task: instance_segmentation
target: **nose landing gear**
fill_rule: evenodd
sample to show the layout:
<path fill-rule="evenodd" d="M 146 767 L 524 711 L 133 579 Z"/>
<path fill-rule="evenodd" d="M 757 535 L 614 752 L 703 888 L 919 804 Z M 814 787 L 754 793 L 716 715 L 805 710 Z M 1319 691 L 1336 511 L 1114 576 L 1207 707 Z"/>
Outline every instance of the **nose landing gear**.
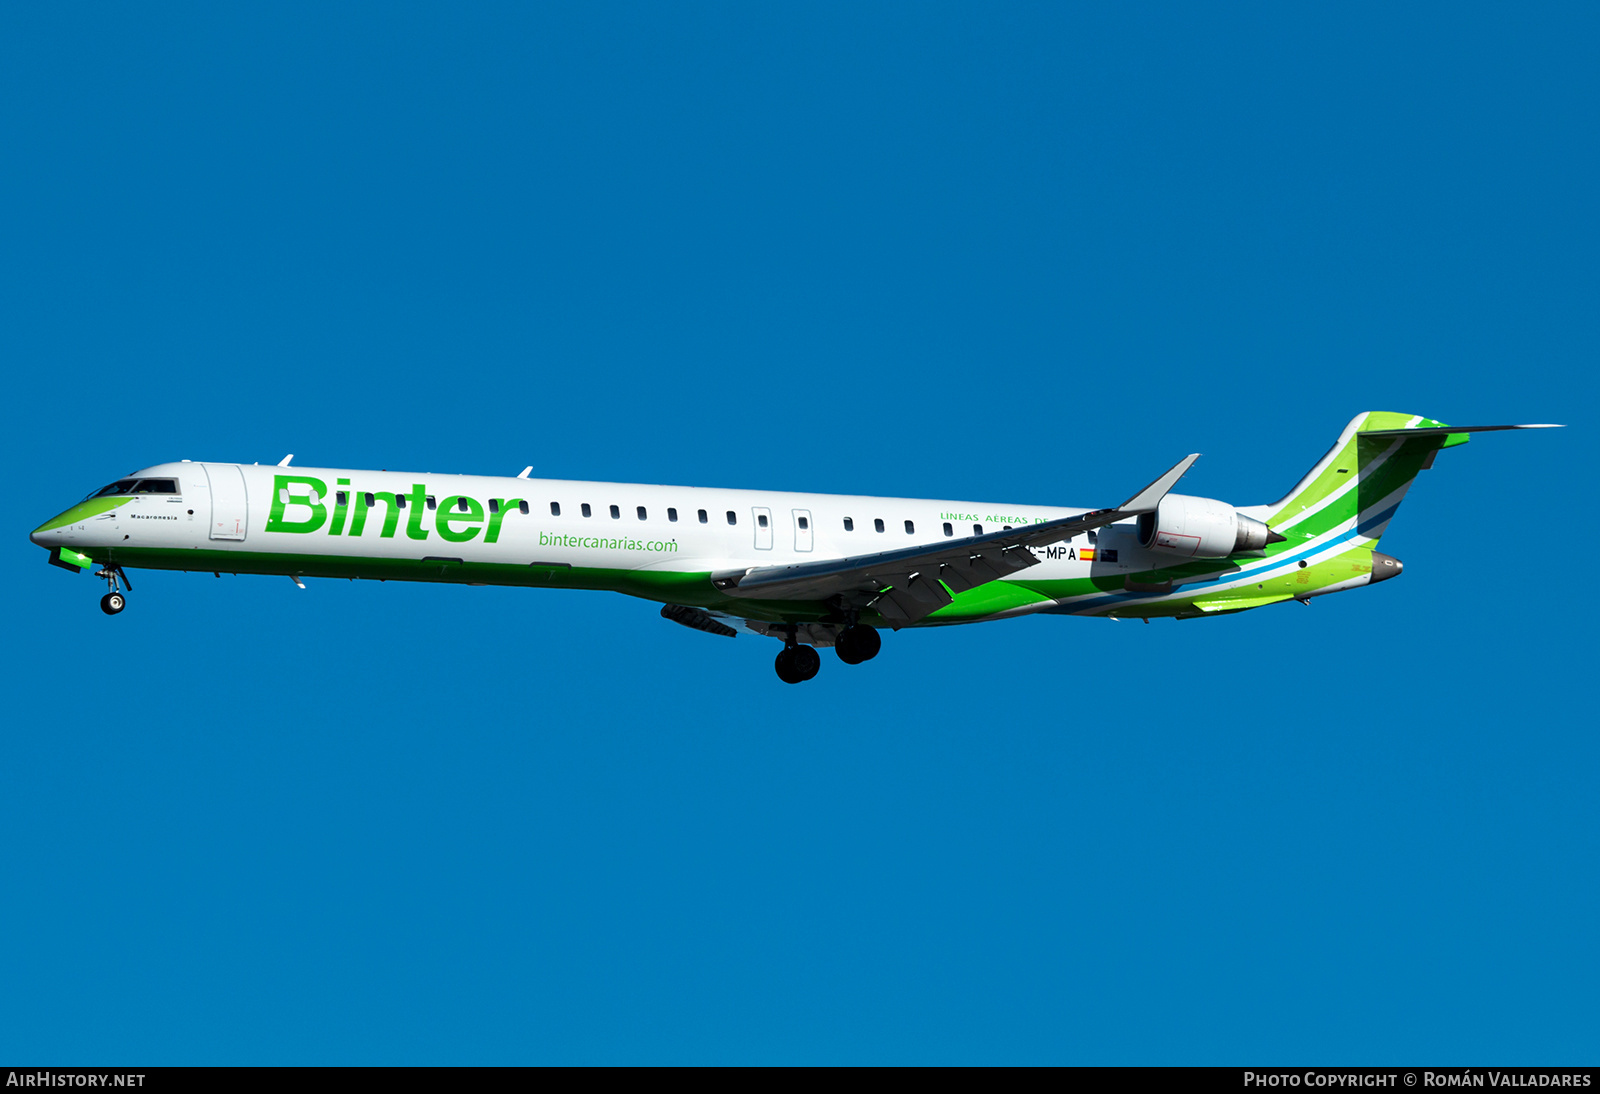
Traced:
<path fill-rule="evenodd" d="M 126 599 L 119 587 L 119 583 L 131 591 L 131 582 L 122 568 L 108 565 L 94 575 L 107 581 L 108 591 L 100 600 L 100 609 L 108 615 L 116 615 L 123 611 L 126 606 Z"/>

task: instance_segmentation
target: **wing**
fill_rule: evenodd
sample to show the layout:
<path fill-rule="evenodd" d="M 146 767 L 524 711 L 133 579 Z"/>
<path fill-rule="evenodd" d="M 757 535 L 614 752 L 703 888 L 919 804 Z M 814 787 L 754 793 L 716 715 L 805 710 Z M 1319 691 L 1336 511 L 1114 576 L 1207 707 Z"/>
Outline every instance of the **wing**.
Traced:
<path fill-rule="evenodd" d="M 766 600 L 838 601 L 850 609 L 874 608 L 896 628 L 917 621 L 951 602 L 955 594 L 1034 566 L 1038 561 L 1029 548 L 1056 543 L 1096 528 L 1153 510 L 1199 456 L 1193 453 L 1118 507 L 985 535 L 866 555 L 713 574 L 713 585 L 730 597 Z"/>

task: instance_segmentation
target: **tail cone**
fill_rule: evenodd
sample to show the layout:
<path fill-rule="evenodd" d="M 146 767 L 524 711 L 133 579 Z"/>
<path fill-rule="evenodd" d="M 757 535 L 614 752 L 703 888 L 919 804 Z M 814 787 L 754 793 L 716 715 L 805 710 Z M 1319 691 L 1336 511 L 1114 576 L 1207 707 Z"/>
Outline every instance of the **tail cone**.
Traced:
<path fill-rule="evenodd" d="M 1372 554 L 1372 569 L 1369 584 L 1374 584 L 1399 575 L 1403 570 L 1403 563 L 1399 560 L 1375 550 Z"/>

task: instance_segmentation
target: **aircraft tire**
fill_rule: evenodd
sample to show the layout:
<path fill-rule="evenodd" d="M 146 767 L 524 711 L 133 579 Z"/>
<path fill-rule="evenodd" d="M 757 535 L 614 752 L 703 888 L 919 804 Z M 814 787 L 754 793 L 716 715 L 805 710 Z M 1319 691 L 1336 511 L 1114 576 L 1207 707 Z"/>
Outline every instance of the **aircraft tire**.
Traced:
<path fill-rule="evenodd" d="M 794 658 L 795 647 L 786 647 L 778 653 L 774 663 L 775 670 L 779 678 L 785 683 L 794 684 L 801 682 L 804 678 L 800 673 Z"/>
<path fill-rule="evenodd" d="M 815 649 L 809 646 L 798 645 L 791 647 L 787 647 L 778 654 L 774 664 L 775 670 L 780 679 L 787 683 L 795 684 L 812 679 L 820 669 L 820 659 Z"/>
<path fill-rule="evenodd" d="M 835 650 L 841 660 L 848 664 L 859 664 L 874 658 L 881 649 L 881 639 L 876 629 L 868 626 L 853 625 L 840 632 L 836 639 Z"/>
<path fill-rule="evenodd" d="M 125 609 L 125 599 L 119 592 L 106 593 L 101 599 L 100 604 L 102 611 L 109 615 L 116 615 Z"/>

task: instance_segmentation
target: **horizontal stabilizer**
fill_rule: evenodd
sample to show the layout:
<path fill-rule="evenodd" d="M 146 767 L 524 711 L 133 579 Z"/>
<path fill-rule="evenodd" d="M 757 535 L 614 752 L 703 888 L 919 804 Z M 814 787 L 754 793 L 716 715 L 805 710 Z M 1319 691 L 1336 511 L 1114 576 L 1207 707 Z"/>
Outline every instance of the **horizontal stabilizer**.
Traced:
<path fill-rule="evenodd" d="M 1448 426 L 1358 431 L 1357 436 L 1420 436 L 1527 429 L 1564 428 L 1562 424 L 1507 424 L 1505 425 L 1459 426 Z"/>

